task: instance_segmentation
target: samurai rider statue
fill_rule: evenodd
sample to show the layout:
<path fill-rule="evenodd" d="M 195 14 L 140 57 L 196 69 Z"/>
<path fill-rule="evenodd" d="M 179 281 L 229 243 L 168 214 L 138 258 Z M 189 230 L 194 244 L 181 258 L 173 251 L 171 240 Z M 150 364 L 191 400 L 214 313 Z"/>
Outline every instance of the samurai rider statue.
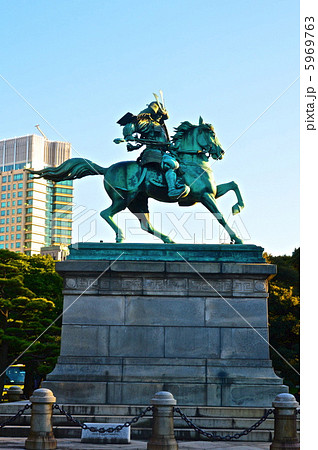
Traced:
<path fill-rule="evenodd" d="M 185 196 L 189 193 L 189 187 L 183 184 L 178 184 L 176 171 L 179 167 L 179 163 L 171 152 L 171 143 L 169 137 L 168 131 L 164 122 L 169 116 L 164 104 L 162 92 L 160 91 L 162 101 L 160 102 L 157 95 L 154 94 L 156 101 L 152 102 L 136 116 L 128 112 L 118 122 L 123 128 L 123 133 L 124 139 L 115 139 L 114 143 L 127 142 L 127 151 L 132 151 L 137 150 L 144 146 L 146 146 L 136 161 L 142 166 L 152 165 L 154 164 L 159 167 L 164 173 L 168 188 L 168 196 L 172 201 Z M 130 141 L 138 142 L 134 146 Z"/>

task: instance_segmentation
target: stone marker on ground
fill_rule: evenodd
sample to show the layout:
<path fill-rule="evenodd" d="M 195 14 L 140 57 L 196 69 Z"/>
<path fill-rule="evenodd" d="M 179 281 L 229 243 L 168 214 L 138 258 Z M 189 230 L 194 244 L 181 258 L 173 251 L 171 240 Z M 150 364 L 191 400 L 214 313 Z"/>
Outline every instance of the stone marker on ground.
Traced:
<path fill-rule="evenodd" d="M 112 443 L 113 444 L 130 444 L 130 426 L 123 428 L 119 431 L 100 433 L 97 431 L 93 432 L 88 429 L 82 429 L 81 442 L 84 443 L 91 443 L 102 444 L 100 443 L 108 444 Z M 113 428 L 123 424 L 115 423 L 85 423 L 88 427 L 103 428 L 107 429 L 109 428 Z"/>

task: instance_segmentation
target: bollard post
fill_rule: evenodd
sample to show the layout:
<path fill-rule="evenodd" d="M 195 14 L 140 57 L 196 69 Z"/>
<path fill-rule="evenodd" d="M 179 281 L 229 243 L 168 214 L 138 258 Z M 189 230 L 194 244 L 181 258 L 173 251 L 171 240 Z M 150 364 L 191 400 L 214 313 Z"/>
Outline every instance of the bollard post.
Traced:
<path fill-rule="evenodd" d="M 157 392 L 151 402 L 153 406 L 153 414 L 152 435 L 147 445 L 147 450 L 178 450 L 178 445 L 174 434 L 173 411 L 176 401 L 171 393 L 164 391 Z"/>
<path fill-rule="evenodd" d="M 7 394 L 8 398 L 8 402 L 15 402 L 20 401 L 21 397 L 23 393 L 22 389 L 18 386 L 12 386 L 8 389 Z"/>
<path fill-rule="evenodd" d="M 25 443 L 25 448 L 31 450 L 49 450 L 56 449 L 57 445 L 57 442 L 53 434 L 52 423 L 52 406 L 56 399 L 51 390 L 43 388 L 34 391 L 33 394 L 30 398 L 32 405 L 31 426 L 29 435 Z"/>
<path fill-rule="evenodd" d="M 299 404 L 293 395 L 287 393 L 283 393 L 276 396 L 275 400 L 273 401 L 273 405 L 275 408 L 274 415 L 275 419 L 274 426 L 274 438 L 269 450 L 287 450 L 285 449 L 299 450 L 300 448 L 299 440 L 297 434 L 297 408 Z"/>

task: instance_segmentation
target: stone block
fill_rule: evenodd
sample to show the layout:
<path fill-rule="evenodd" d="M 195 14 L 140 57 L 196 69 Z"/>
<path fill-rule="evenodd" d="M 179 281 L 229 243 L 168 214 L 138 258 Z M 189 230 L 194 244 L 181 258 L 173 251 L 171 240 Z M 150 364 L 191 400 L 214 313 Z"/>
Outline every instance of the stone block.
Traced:
<path fill-rule="evenodd" d="M 272 408 L 272 401 L 279 393 L 288 392 L 288 387 L 281 384 L 276 386 L 274 385 L 267 385 L 263 386 L 257 385 L 250 385 L 231 384 L 227 385 L 222 385 L 222 404 L 229 406 L 256 407 L 262 405 L 268 408 Z"/>
<path fill-rule="evenodd" d="M 187 296 L 188 292 L 188 279 L 181 277 L 177 278 L 177 277 L 170 278 L 146 277 L 143 281 L 143 294 L 146 295 L 164 296 L 168 295 L 177 296 Z"/>
<path fill-rule="evenodd" d="M 169 358 L 175 357 L 188 358 L 194 355 L 199 358 L 219 358 L 220 354 L 220 340 L 219 331 L 217 328 L 199 327 L 167 327 L 165 334 L 165 356 Z"/>
<path fill-rule="evenodd" d="M 153 273 L 154 272 L 165 272 L 165 262 L 160 262 L 152 261 L 150 265 L 148 261 L 122 261 L 118 260 L 111 265 L 111 271 L 116 272 L 130 272 L 134 273 L 149 272 Z"/>
<path fill-rule="evenodd" d="M 132 326 L 110 326 L 109 351 L 110 356 L 131 357 L 164 357 L 164 327 Z"/>
<path fill-rule="evenodd" d="M 204 326 L 205 320 L 205 302 L 203 298 L 191 298 L 165 297 L 155 297 L 151 296 L 137 297 L 130 296 L 126 298 L 126 325 L 165 326 Z"/>
<path fill-rule="evenodd" d="M 267 328 L 260 328 L 256 329 L 250 328 L 221 328 L 221 358 L 226 359 L 238 358 L 245 359 L 269 359 L 268 335 Z"/>
<path fill-rule="evenodd" d="M 256 327 L 267 327 L 267 303 L 266 298 L 231 298 L 220 297 L 216 298 L 206 298 L 206 325 L 216 327 L 242 327 L 246 328 L 249 325 Z"/>
<path fill-rule="evenodd" d="M 183 364 L 178 361 L 174 361 L 169 364 L 167 362 L 163 362 L 160 366 L 153 364 L 149 360 L 147 364 L 123 365 L 122 381 L 127 382 L 140 382 L 141 380 L 145 383 L 154 382 L 154 383 L 159 381 L 165 383 L 169 382 L 172 383 L 181 382 L 200 383 L 204 383 L 206 379 L 206 371 L 204 365 L 191 365 L 191 361 L 189 364 Z"/>
<path fill-rule="evenodd" d="M 220 295 L 224 296 L 228 296 L 232 294 L 232 280 L 228 278 L 224 279 L 213 279 L 206 277 L 203 279 L 199 278 L 194 278 L 190 277 L 188 281 L 189 291 L 189 295 L 200 296 L 206 296 L 219 297 Z"/>
<path fill-rule="evenodd" d="M 82 429 L 81 438 L 81 442 L 85 443 L 100 444 L 130 444 L 130 426 L 122 428 L 120 431 L 107 432 L 101 433 L 97 431 L 95 432 L 91 431 L 88 429 Z M 124 425 L 119 423 L 92 423 L 84 422 L 89 427 L 109 429 L 110 428 L 115 428 L 119 425 Z"/>
<path fill-rule="evenodd" d="M 105 297 L 101 296 L 85 296 L 77 297 L 76 296 L 64 296 L 64 305 L 63 324 L 95 325 L 110 325 L 117 324 L 119 325 L 124 323 L 124 296 L 115 296 L 117 297 L 109 296 Z"/>
<path fill-rule="evenodd" d="M 53 391 L 56 398 L 56 404 L 66 403 L 73 404 L 75 403 L 86 404 L 106 404 L 107 402 L 106 390 L 107 384 L 104 382 L 92 382 L 88 380 L 82 381 L 46 381 L 42 382 L 41 387 L 49 389 Z"/>
<path fill-rule="evenodd" d="M 240 279 L 242 278 L 233 280 L 233 297 L 259 297 L 268 298 L 267 288 L 268 289 L 266 280 L 254 279 Z"/>
<path fill-rule="evenodd" d="M 166 273 L 183 273 L 192 274 L 198 271 L 200 274 L 221 273 L 221 263 L 206 263 L 192 262 L 190 266 L 187 262 L 166 262 Z"/>
<path fill-rule="evenodd" d="M 222 273 L 227 274 L 231 273 L 232 274 L 245 274 L 262 275 L 265 280 L 269 275 L 276 275 L 277 270 L 275 265 L 271 264 L 246 264 L 238 263 L 228 262 L 226 263 L 222 263 Z"/>
<path fill-rule="evenodd" d="M 108 356 L 108 344 L 109 326 L 83 325 L 74 325 L 64 324 L 62 331 L 61 342 L 61 355 L 66 356 L 88 355 L 93 356 Z"/>
<path fill-rule="evenodd" d="M 125 382 L 108 382 L 107 385 L 107 404 L 120 405 L 127 404 L 136 406 L 141 405 L 149 405 L 154 394 L 154 393 L 167 389 L 163 389 L 164 384 L 160 382 L 154 383 L 145 383 L 141 382 L 137 383 Z"/>

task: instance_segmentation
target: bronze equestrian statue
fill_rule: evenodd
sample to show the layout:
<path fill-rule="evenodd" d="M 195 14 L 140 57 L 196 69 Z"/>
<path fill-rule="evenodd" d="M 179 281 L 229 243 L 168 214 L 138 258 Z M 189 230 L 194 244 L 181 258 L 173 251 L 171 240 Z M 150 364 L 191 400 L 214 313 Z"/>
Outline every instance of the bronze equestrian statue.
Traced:
<path fill-rule="evenodd" d="M 217 206 L 216 200 L 233 189 L 238 201 L 232 208 L 233 215 L 239 213 L 244 206 L 243 200 L 237 184 L 233 181 L 218 186 L 215 182 L 213 173 L 208 163 L 210 157 L 215 160 L 223 159 L 224 152 L 216 136 L 212 125 L 204 122 L 201 116 L 197 126 L 187 121 L 183 122 L 175 129 L 175 133 L 170 140 L 165 128 L 164 120 L 168 119 L 168 114 L 162 102 L 153 102 L 136 116 L 128 112 L 119 122 L 123 127 L 124 139 L 116 139 L 115 143 L 126 142 L 128 152 L 146 146 L 137 161 L 125 161 L 114 164 L 107 168 L 102 167 L 84 158 L 71 158 L 57 167 L 49 167 L 38 171 L 28 170 L 33 174 L 55 182 L 76 179 L 91 175 L 103 175 L 105 189 L 112 201 L 112 205 L 99 213 L 113 229 L 116 234 L 116 242 L 123 242 L 124 236 L 122 231 L 113 220 L 113 216 L 126 208 L 136 215 L 140 223 L 142 229 L 156 236 L 166 243 L 172 243 L 171 238 L 154 229 L 149 220 L 148 199 L 152 198 L 162 202 L 174 202 L 182 206 L 191 206 L 198 202 L 202 203 L 216 218 L 229 234 L 232 244 L 243 244 L 243 242 L 229 226 Z M 135 141 L 138 145 L 132 145 L 131 141 Z"/>

